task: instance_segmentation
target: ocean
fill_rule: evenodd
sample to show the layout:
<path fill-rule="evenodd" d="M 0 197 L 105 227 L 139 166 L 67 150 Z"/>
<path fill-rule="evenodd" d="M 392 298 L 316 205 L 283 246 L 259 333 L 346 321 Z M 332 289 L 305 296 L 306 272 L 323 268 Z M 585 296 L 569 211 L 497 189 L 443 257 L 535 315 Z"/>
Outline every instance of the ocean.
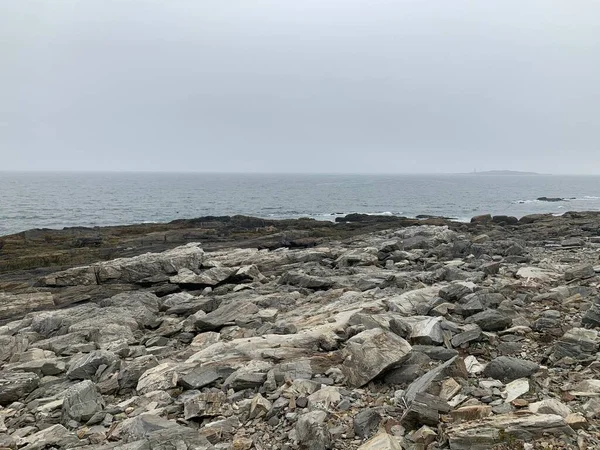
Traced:
<path fill-rule="evenodd" d="M 309 217 L 320 220 L 331 220 L 352 212 L 413 217 L 423 214 L 449 217 L 465 221 L 476 215 L 485 213 L 521 216 L 536 213 L 560 214 L 567 211 L 600 210 L 600 176 L 516 175 L 428 175 L 262 174 L 136 173 L 20 173 L 0 172 L 0 236 L 34 228 L 60 228 L 74 226 L 97 226 L 152 222 L 165 222 L 180 218 L 192 218 L 201 216 L 242 214 L 266 218 L 290 218 Z M 541 196 L 569 198 L 565 201 L 552 203 L 535 200 Z"/>

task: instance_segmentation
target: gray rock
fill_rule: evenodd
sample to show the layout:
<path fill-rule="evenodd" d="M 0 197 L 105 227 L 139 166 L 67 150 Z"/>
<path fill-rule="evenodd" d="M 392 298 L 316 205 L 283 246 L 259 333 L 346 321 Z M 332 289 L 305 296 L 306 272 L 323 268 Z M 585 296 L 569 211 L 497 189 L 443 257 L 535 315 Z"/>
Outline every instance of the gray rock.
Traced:
<path fill-rule="evenodd" d="M 353 422 L 353 426 L 355 434 L 361 438 L 366 438 L 370 436 L 378 429 L 380 422 L 382 418 L 380 414 L 375 409 L 371 408 L 367 408 L 362 410 L 354 416 Z"/>
<path fill-rule="evenodd" d="M 558 360 L 567 357 L 577 360 L 586 359 L 596 355 L 595 354 L 600 348 L 600 334 L 595 330 L 590 330 L 582 328 L 573 328 L 564 334 L 554 346 L 552 356 L 554 360 Z"/>
<path fill-rule="evenodd" d="M 38 387 L 39 382 L 39 378 L 36 374 L 32 373 L 4 372 L 0 374 L 0 405 L 5 406 L 11 403 L 22 399 Z"/>
<path fill-rule="evenodd" d="M 324 278 L 313 276 L 298 272 L 286 272 L 278 281 L 279 284 L 285 285 L 289 285 L 316 290 L 326 290 L 331 288 L 334 284 L 332 280 Z"/>
<path fill-rule="evenodd" d="M 214 417 L 222 415 L 230 408 L 225 393 L 219 391 L 214 392 L 203 392 L 189 399 L 184 402 L 184 416 L 186 420 L 194 418 Z"/>
<path fill-rule="evenodd" d="M 539 365 L 534 362 L 507 356 L 501 356 L 491 361 L 486 367 L 483 372 L 483 375 L 489 377 L 505 382 L 509 382 L 521 378 L 526 378 L 531 376 L 539 369 Z"/>
<path fill-rule="evenodd" d="M 470 324 L 465 327 L 464 331 L 461 332 L 453 336 L 451 342 L 452 346 L 458 347 L 466 343 L 479 340 L 482 334 L 482 330 L 478 325 L 474 324 Z"/>
<path fill-rule="evenodd" d="M 392 318 L 389 322 L 389 327 L 391 331 L 399 336 L 404 339 L 408 339 L 412 332 L 412 328 L 410 324 L 404 320 L 400 318 Z"/>
<path fill-rule="evenodd" d="M 97 263 L 90 266 L 78 267 L 46 276 L 39 281 L 41 285 L 54 287 L 102 284 L 111 282 L 134 283 L 149 278 L 167 274 L 173 274 L 182 268 L 194 269 L 198 268 L 204 257 L 204 253 L 198 243 L 191 243 L 160 253 L 148 253 L 130 258 L 119 258 L 114 260 Z"/>
<path fill-rule="evenodd" d="M 413 351 L 422 353 L 428 356 L 431 360 L 445 361 L 449 360 L 454 357 L 458 355 L 458 351 L 453 349 L 449 349 L 445 347 L 441 346 L 413 345 Z"/>
<path fill-rule="evenodd" d="M 413 324 L 410 336 L 410 340 L 412 344 L 433 345 L 438 345 L 443 343 L 444 341 L 442 329 L 440 323 L 442 320 L 441 316 L 434 318 L 428 318 L 417 322 Z"/>
<path fill-rule="evenodd" d="M 118 378 L 119 387 L 121 390 L 130 389 L 134 389 L 143 373 L 152 368 L 158 366 L 158 361 L 156 357 L 152 355 L 145 355 L 136 358 L 130 361 L 122 361 L 120 367 Z"/>
<path fill-rule="evenodd" d="M 65 394 L 62 411 L 63 411 L 63 419 L 66 424 L 70 419 L 79 422 L 85 422 L 92 418 L 97 412 L 101 411 L 104 405 L 102 397 L 97 391 L 95 384 L 89 380 L 85 380 L 69 388 Z"/>
<path fill-rule="evenodd" d="M 212 287 L 216 286 L 224 282 L 233 275 L 237 270 L 236 268 L 220 267 L 213 267 L 198 274 L 187 268 L 183 268 L 179 270 L 177 275 L 170 277 L 170 283 L 184 285 L 191 285 L 201 287 L 209 286 Z"/>
<path fill-rule="evenodd" d="M 23 439 L 22 444 L 26 444 L 21 450 L 41 450 L 49 448 L 72 448 L 79 440 L 75 434 L 70 432 L 62 425 L 56 424 L 40 431 Z"/>
<path fill-rule="evenodd" d="M 490 309 L 476 314 L 466 319 L 466 323 L 472 323 L 476 324 L 484 331 L 500 331 L 510 327 L 513 323 L 511 318 L 496 310 Z"/>
<path fill-rule="evenodd" d="M 107 367 L 116 363 L 119 359 L 114 353 L 103 350 L 98 350 L 74 359 L 67 372 L 67 379 L 76 380 L 95 379 L 98 370 L 102 365 Z"/>
<path fill-rule="evenodd" d="M 187 374 L 180 377 L 178 381 L 179 384 L 186 389 L 200 389 L 204 387 L 209 386 L 218 380 L 223 378 L 221 374 L 219 374 L 215 368 L 198 366 Z"/>
<path fill-rule="evenodd" d="M 580 265 L 578 266 L 569 268 L 565 272 L 564 276 L 566 281 L 570 281 L 578 279 L 585 279 L 590 278 L 595 276 L 595 272 L 592 265 Z"/>
<path fill-rule="evenodd" d="M 447 286 L 443 287 L 439 292 L 439 296 L 443 299 L 448 301 L 453 302 L 457 301 L 469 294 L 473 292 L 472 288 L 462 283 L 452 283 Z"/>
<path fill-rule="evenodd" d="M 259 312 L 259 308 L 254 303 L 247 301 L 243 301 L 237 302 L 233 301 L 225 305 L 222 305 L 215 310 L 203 316 L 196 316 L 194 325 L 199 332 L 218 330 L 225 325 L 244 318 L 248 318 Z"/>
<path fill-rule="evenodd" d="M 587 325 L 594 327 L 600 327 L 600 303 L 595 301 L 585 313 L 581 320 L 582 324 Z"/>
<path fill-rule="evenodd" d="M 347 341 L 345 352 L 346 358 L 342 366 L 342 370 L 350 386 L 359 387 L 367 383 L 387 369 L 400 364 L 408 358 L 412 350 L 410 344 L 395 334 L 379 329 L 371 329 L 358 334 Z"/>
<path fill-rule="evenodd" d="M 333 447 L 332 446 L 331 437 L 327 427 L 324 423 L 327 417 L 327 413 L 323 411 L 318 410 L 304 414 L 298 418 L 295 428 L 296 433 L 300 446 L 301 450 L 327 450 Z"/>
<path fill-rule="evenodd" d="M 573 431 L 561 416 L 548 414 L 528 415 L 520 416 L 511 414 L 494 416 L 476 421 L 450 425 L 446 431 L 451 450 L 486 450 L 509 439 L 515 440 L 520 439 L 527 441 L 532 441 L 545 435 L 564 436 L 574 435 Z"/>
<path fill-rule="evenodd" d="M 17 316 L 21 316 L 29 312 L 44 309 L 49 309 L 55 306 L 52 293 L 46 292 L 20 293 L 12 293 L 0 292 L 0 319 L 5 319 Z"/>

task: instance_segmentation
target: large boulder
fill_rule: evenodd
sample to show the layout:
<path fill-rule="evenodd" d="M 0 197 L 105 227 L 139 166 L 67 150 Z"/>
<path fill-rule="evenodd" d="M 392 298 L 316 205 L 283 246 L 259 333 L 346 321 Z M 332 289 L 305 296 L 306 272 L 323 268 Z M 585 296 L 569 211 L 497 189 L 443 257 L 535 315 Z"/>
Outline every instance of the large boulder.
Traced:
<path fill-rule="evenodd" d="M 3 372 L 5 373 L 0 373 L 0 405 L 5 406 L 11 403 L 22 399 L 38 387 L 39 381 L 39 377 L 33 373 Z"/>
<path fill-rule="evenodd" d="M 521 378 L 526 378 L 531 376 L 539 369 L 539 365 L 531 361 L 521 359 L 507 356 L 501 356 L 491 361 L 486 367 L 483 372 L 483 375 L 489 377 L 505 382 L 509 382 Z"/>
<path fill-rule="evenodd" d="M 63 405 L 63 417 L 66 422 L 73 420 L 77 422 L 85 422 L 92 418 L 96 413 L 102 410 L 103 406 L 103 401 L 102 397 L 98 392 L 94 383 L 89 380 L 85 380 L 69 388 L 65 394 Z"/>
<path fill-rule="evenodd" d="M 395 334 L 381 329 L 371 329 L 362 332 L 348 340 L 345 349 L 346 357 L 342 366 L 342 371 L 345 376 L 349 385 L 355 387 L 361 387 L 386 370 L 399 365 L 410 357 L 412 349 L 409 343 Z"/>

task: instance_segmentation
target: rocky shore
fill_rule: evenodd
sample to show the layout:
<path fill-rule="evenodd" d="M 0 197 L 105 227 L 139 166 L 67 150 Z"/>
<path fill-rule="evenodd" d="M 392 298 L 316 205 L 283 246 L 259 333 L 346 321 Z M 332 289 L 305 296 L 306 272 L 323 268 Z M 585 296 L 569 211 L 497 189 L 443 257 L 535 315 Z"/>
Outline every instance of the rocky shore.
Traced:
<path fill-rule="evenodd" d="M 305 220 L 277 222 L 244 217 L 200 219 L 163 224 L 89 229 L 35 230 L 1 238 L 0 257 L 0 449 L 186 450 L 349 449 L 372 450 L 425 449 L 600 449 L 600 213 L 568 213 L 560 217 L 538 215 L 521 218 L 478 216 L 469 225 L 432 217 L 424 220 L 352 215 L 335 224 Z"/>

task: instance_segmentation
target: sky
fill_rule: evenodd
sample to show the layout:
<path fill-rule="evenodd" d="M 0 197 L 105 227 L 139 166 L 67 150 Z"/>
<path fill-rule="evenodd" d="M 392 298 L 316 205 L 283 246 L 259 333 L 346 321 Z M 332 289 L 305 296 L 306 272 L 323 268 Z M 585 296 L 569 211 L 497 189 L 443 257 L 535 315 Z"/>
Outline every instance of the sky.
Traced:
<path fill-rule="evenodd" d="M 593 0 L 301 0 L 3 0 L 0 4 L 0 170 L 79 170 L 234 172 L 417 173 L 465 172 L 501 169 L 561 173 L 600 173 L 600 2 Z"/>

